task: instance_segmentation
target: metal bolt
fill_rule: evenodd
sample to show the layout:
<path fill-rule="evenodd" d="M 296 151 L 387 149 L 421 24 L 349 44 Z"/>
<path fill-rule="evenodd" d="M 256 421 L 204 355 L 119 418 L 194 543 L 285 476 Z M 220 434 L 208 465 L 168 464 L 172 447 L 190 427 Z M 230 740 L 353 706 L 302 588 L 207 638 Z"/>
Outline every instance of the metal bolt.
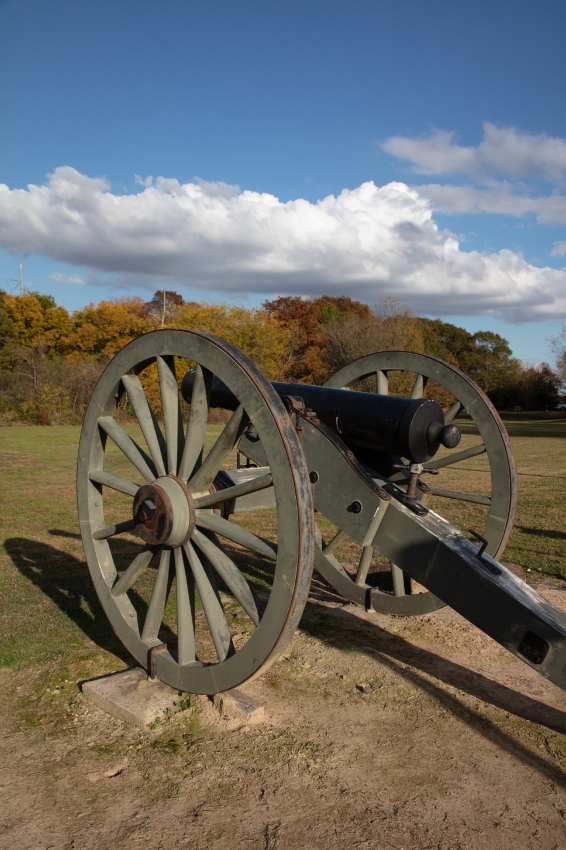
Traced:
<path fill-rule="evenodd" d="M 153 518 L 156 510 L 155 504 L 151 500 L 147 499 L 142 502 L 138 511 L 138 516 L 139 520 L 143 523 Z"/>
<path fill-rule="evenodd" d="M 317 472 L 313 470 L 309 474 L 309 478 L 311 482 L 313 484 L 317 482 L 319 478 L 319 476 Z"/>
<path fill-rule="evenodd" d="M 416 489 L 418 481 L 418 476 L 422 473 L 423 469 L 423 465 L 419 463 L 415 463 L 410 465 L 410 475 L 409 482 L 407 490 L 407 497 L 411 499 L 415 498 Z"/>
<path fill-rule="evenodd" d="M 354 513 L 360 513 L 362 510 L 362 504 L 360 501 L 356 500 L 350 505 L 350 511 Z"/>

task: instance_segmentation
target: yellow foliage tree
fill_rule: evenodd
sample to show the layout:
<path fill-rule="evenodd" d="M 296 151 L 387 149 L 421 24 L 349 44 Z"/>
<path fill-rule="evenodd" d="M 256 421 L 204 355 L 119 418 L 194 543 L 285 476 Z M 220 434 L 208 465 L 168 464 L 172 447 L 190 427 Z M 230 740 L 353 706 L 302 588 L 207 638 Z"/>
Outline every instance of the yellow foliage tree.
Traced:
<path fill-rule="evenodd" d="M 145 314 L 143 300 L 139 298 L 121 298 L 108 301 L 101 301 L 98 305 L 90 304 L 82 310 L 74 313 L 72 331 L 63 341 L 65 349 L 68 353 L 74 352 L 88 354 L 97 357 L 111 357 L 126 344 L 142 334 L 154 329 L 154 325 Z"/>
<path fill-rule="evenodd" d="M 30 347 L 36 343 L 44 328 L 44 316 L 39 302 L 34 296 L 25 294 L 18 296 L 6 294 L 4 298 L 4 307 L 12 321 L 16 340 L 21 346 Z"/>
<path fill-rule="evenodd" d="M 213 334 L 236 346 L 246 354 L 270 380 L 280 380 L 285 355 L 291 333 L 262 309 L 248 308 L 221 303 L 190 303 L 172 308 L 167 317 L 167 325 L 176 327 L 199 330 Z"/>
<path fill-rule="evenodd" d="M 72 319 L 67 310 L 63 307 L 59 306 L 47 309 L 44 314 L 43 326 L 40 335 L 40 339 L 48 348 L 48 350 L 60 353 L 62 346 L 62 341 L 72 334 L 74 328 Z"/>

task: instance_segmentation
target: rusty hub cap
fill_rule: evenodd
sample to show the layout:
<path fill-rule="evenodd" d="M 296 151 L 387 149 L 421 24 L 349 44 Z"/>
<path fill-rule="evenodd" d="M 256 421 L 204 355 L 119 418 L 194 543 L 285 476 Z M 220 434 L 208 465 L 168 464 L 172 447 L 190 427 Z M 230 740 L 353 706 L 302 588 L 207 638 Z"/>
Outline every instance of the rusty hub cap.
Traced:
<path fill-rule="evenodd" d="M 147 544 L 154 546 L 176 547 L 185 542 L 191 535 L 195 526 L 195 509 L 191 494 L 186 484 L 174 475 L 159 477 L 154 483 L 141 486 L 134 497 L 133 514 L 140 535 Z"/>

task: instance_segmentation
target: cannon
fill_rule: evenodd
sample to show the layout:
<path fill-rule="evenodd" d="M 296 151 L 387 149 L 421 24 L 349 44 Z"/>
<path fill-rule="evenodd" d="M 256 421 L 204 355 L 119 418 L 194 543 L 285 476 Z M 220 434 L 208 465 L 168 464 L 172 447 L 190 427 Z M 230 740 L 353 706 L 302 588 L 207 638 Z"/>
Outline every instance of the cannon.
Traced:
<path fill-rule="evenodd" d="M 178 690 L 210 694 L 233 688 L 260 674 L 281 655 L 299 622 L 308 597 L 313 567 L 343 597 L 366 608 L 404 616 L 428 612 L 448 604 L 538 672 L 566 691 L 566 616 L 497 561 L 511 532 L 516 498 L 516 472 L 505 428 L 486 396 L 460 371 L 431 357 L 403 352 L 383 352 L 358 359 L 331 377 L 323 387 L 269 382 L 249 359 L 227 342 L 202 332 L 165 329 L 145 335 L 126 345 L 108 365 L 92 395 L 81 434 L 77 471 L 78 511 L 86 558 L 100 601 L 117 636 L 142 667 Z M 442 503 L 463 506 L 474 521 L 473 540 L 433 509 Z M 461 465 L 474 457 L 483 464 L 481 493 L 453 486 L 468 473 Z M 232 413 L 211 446 L 206 443 L 209 413 L 215 406 Z M 127 401 L 141 436 L 116 416 Z M 163 429 L 152 410 L 157 399 L 163 412 Z M 184 423 L 179 385 L 190 409 Z M 404 385 L 406 396 L 388 391 Z"/>

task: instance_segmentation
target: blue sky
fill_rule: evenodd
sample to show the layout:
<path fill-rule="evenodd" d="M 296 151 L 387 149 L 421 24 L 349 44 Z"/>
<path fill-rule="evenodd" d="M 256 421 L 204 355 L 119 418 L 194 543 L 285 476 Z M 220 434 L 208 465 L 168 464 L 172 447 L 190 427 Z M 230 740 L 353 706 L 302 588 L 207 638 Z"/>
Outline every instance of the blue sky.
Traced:
<path fill-rule="evenodd" d="M 564 107 L 566 5 L 562 2 L 368 2 L 267 0 L 190 2 L 0 0 L 0 26 L 4 34 L 0 89 L 0 284 L 9 288 L 23 259 L 25 281 L 73 309 L 106 297 L 135 294 L 148 297 L 163 284 L 195 299 L 224 299 L 253 304 L 277 294 L 349 294 L 371 304 L 384 294 L 398 295 L 418 313 L 439 316 L 473 330 L 492 329 L 509 339 L 516 356 L 536 362 L 550 358 L 547 340 L 566 323 L 566 111 Z"/>

